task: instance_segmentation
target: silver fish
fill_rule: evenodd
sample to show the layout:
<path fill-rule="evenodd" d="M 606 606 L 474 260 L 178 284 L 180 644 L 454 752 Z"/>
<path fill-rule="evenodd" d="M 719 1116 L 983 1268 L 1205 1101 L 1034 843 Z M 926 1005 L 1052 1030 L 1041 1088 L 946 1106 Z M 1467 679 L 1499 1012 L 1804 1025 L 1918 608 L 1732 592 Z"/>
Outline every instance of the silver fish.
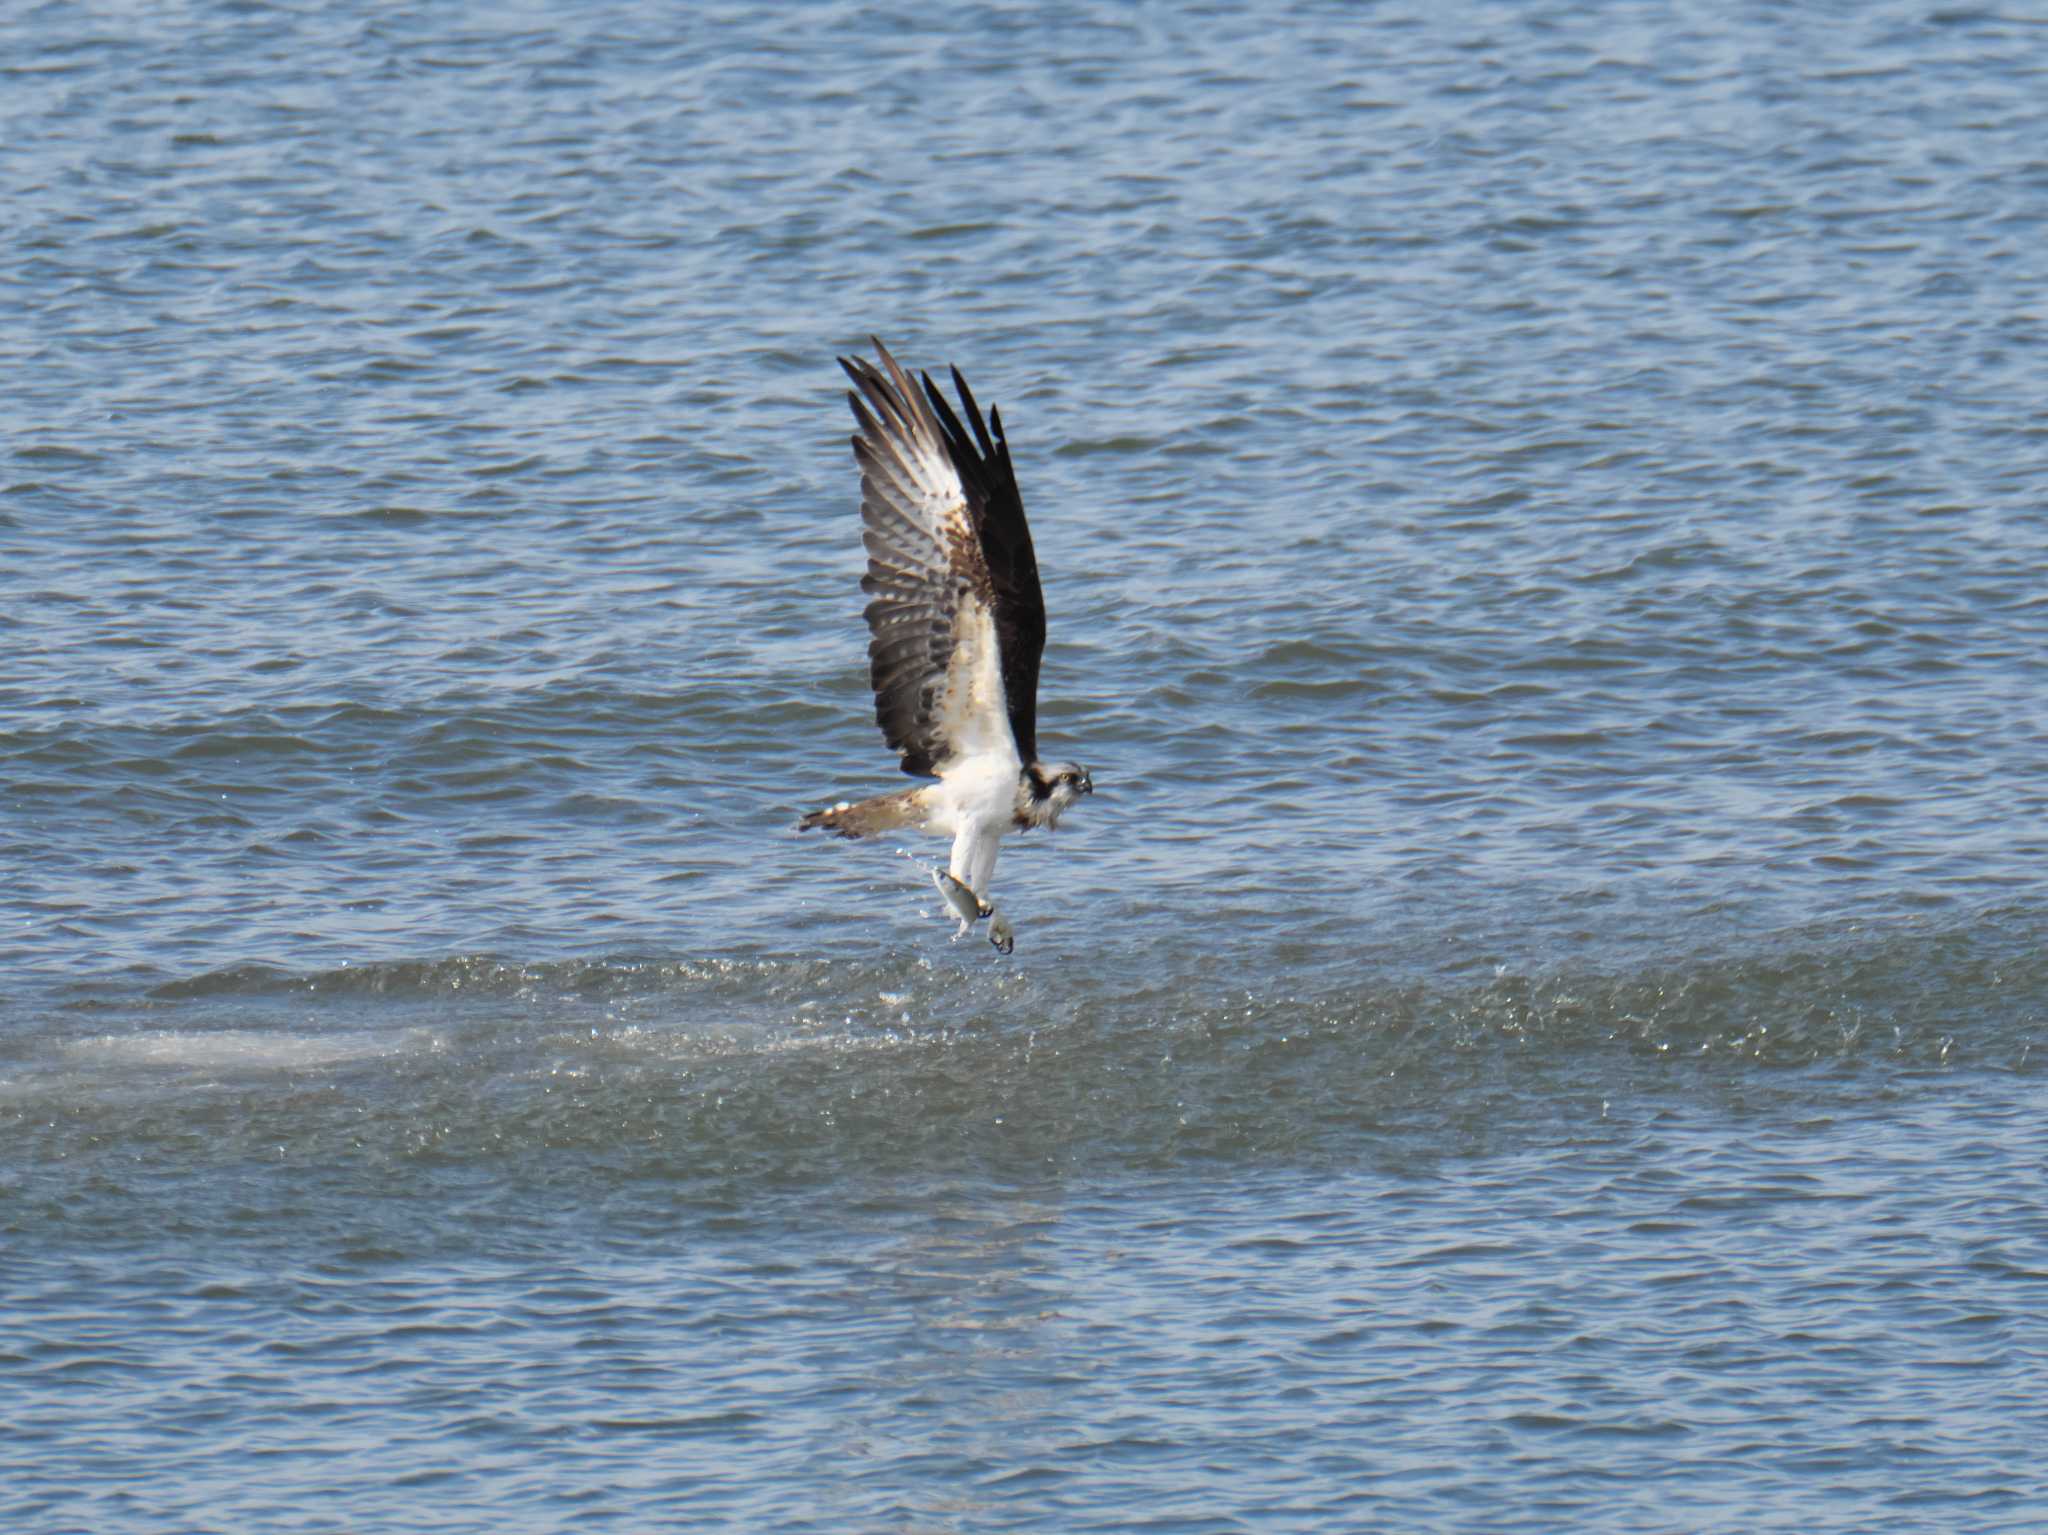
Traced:
<path fill-rule="evenodd" d="M 990 917 L 994 911 L 993 906 L 975 895 L 972 890 L 945 870 L 933 869 L 932 874 L 933 882 L 960 923 L 956 937 L 967 933 L 976 921 Z"/>

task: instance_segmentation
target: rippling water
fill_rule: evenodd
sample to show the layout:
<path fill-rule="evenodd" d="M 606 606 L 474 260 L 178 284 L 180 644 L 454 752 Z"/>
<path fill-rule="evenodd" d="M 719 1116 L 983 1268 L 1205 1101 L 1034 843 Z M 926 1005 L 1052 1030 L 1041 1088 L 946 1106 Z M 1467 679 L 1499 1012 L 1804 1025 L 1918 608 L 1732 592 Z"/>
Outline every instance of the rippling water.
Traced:
<path fill-rule="evenodd" d="M 316 1530 L 2019 1530 L 2044 1522 L 2048 1266 L 2037 1048 L 2048 1009 L 2048 594 L 2048 28 L 1977 7 L 1271 6 L 1244 13 L 1076 2 L 1048 7 L 30 7 L 0 26 L 0 1234 L 0 1524 L 19 1531 Z M 850 427 L 833 358 L 875 333 L 917 366 L 957 362 L 1006 419 L 1049 590 L 1042 747 L 1089 764 L 1101 790 L 1054 836 L 1011 844 L 998 875 L 1018 953 L 954 943 L 913 855 L 797 838 L 802 809 L 895 785 L 867 700 Z"/>

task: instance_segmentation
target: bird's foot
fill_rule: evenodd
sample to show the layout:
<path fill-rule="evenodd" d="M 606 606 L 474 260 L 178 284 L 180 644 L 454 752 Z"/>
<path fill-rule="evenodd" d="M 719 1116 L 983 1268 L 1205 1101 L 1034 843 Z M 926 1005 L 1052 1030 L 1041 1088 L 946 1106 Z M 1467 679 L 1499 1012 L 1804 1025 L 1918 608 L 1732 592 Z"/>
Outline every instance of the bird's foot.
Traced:
<path fill-rule="evenodd" d="M 1014 931 L 1007 917 L 999 913 L 994 913 L 989 935 L 991 944 L 1002 954 L 1008 955 L 1013 952 L 1015 944 Z"/>

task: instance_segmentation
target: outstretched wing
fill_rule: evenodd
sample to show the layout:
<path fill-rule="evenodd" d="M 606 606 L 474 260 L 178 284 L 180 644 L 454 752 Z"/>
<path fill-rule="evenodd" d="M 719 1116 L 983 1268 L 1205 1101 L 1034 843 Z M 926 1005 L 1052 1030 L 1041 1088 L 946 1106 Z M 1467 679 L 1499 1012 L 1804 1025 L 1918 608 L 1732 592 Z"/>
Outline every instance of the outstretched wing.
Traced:
<path fill-rule="evenodd" d="M 859 429 L 851 442 L 862 472 L 862 508 L 868 564 L 861 588 L 869 594 L 870 668 L 878 723 L 909 774 L 933 777 L 959 758 L 991 751 L 1012 753 L 1022 762 L 1035 759 L 1035 694 L 1045 635 L 1044 607 L 1031 542 L 997 411 L 985 422 L 957 368 L 953 373 L 967 427 L 926 374 L 921 392 L 878 340 L 879 368 L 861 359 L 839 359 L 857 389 L 848 395 Z"/>

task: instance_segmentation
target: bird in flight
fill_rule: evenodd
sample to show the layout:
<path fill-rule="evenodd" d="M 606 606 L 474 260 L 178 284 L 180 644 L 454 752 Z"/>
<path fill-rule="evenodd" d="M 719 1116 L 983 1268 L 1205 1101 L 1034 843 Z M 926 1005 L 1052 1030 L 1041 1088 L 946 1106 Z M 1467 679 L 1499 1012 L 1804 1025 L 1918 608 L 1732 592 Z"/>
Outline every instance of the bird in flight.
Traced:
<path fill-rule="evenodd" d="M 956 937 L 988 918 L 991 942 L 1005 955 L 1014 948 L 1014 929 L 988 898 L 1002 835 L 1055 826 L 1064 812 L 1094 785 L 1081 765 L 1039 761 L 1035 733 L 1036 693 L 1047 622 L 1035 557 L 998 410 L 985 420 L 958 368 L 952 370 L 960 415 L 926 373 L 920 389 L 877 339 L 878 366 L 863 359 L 838 359 L 856 388 L 847 395 L 858 427 L 851 444 L 861 472 L 870 668 L 878 724 L 906 774 L 937 782 L 812 812 L 798 824 L 857 839 L 906 826 L 952 837 L 950 865 L 932 878 L 960 924 Z"/>

